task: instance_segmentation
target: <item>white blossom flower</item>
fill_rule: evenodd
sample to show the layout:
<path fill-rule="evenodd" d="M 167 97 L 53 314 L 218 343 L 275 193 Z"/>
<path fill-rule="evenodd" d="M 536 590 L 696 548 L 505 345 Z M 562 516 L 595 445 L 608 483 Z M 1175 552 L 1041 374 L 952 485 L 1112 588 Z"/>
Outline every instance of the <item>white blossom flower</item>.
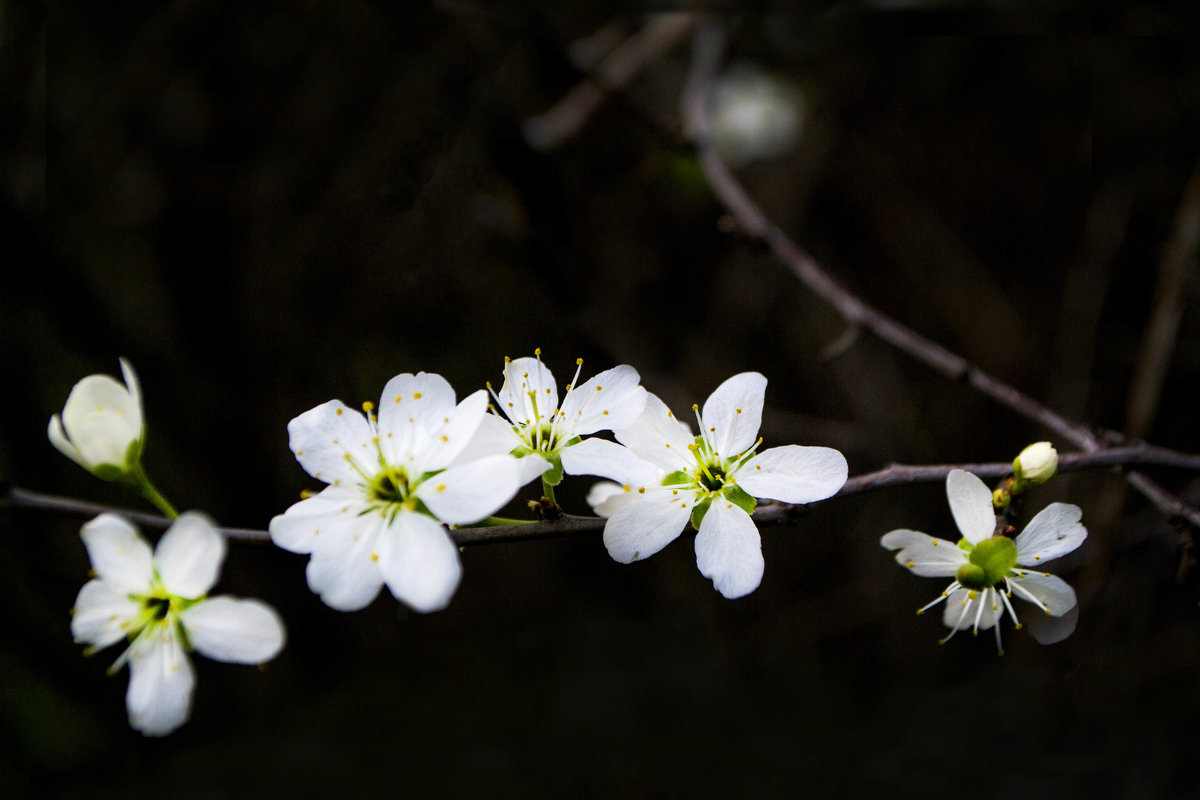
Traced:
<path fill-rule="evenodd" d="M 145 735 L 164 736 L 182 725 L 189 716 L 195 678 L 186 652 L 193 649 L 214 660 L 255 665 L 272 659 L 284 645 L 284 627 L 277 613 L 263 602 L 223 596 L 209 598 L 206 594 L 216 581 L 225 552 L 225 541 L 204 516 L 191 512 L 181 515 L 161 539 L 153 552 L 134 526 L 116 514 L 104 513 L 83 526 L 81 531 L 96 577 L 83 586 L 76 599 L 71 626 L 75 642 L 88 644 L 87 655 L 127 638 L 130 644 L 109 670 L 111 674 L 128 662 L 131 676 L 126 701 L 130 724 Z"/>
<path fill-rule="evenodd" d="M 588 435 L 631 425 L 645 408 L 647 392 L 639 383 L 640 378 L 634 367 L 623 365 L 606 370 L 578 386 L 582 359 L 576 359 L 577 368 L 572 383 L 568 384 L 560 406 L 557 387 L 553 374 L 542 362 L 538 348 L 534 357 L 505 359 L 503 385 L 493 396 L 498 413 L 487 414 L 469 450 L 472 455 L 502 452 L 521 458 L 523 483 L 541 475 L 545 487 L 558 486 L 564 474 L 581 474 L 573 458 L 576 446 Z M 541 466 L 541 458 L 550 464 L 548 469 Z M 529 454 L 540 457 L 529 460 Z"/>
<path fill-rule="evenodd" d="M 626 564 L 653 555 L 679 536 L 689 520 L 698 531 L 694 545 L 699 569 L 725 598 L 736 598 L 750 593 L 760 585 L 764 569 L 760 536 L 751 516 L 759 497 L 790 503 L 810 503 L 830 497 L 845 484 L 848 470 L 844 455 L 831 448 L 788 445 L 755 453 L 767 380 L 760 373 L 750 372 L 732 376 L 716 389 L 697 413 L 701 435 L 694 435 L 688 425 L 676 419 L 664 403 L 650 393 L 644 412 L 632 426 L 614 431 L 620 445 L 592 438 L 572 450 L 579 470 L 620 482 L 621 492 L 603 483 L 589 494 L 597 513 L 608 516 L 603 540 L 613 559 Z"/>
<path fill-rule="evenodd" d="M 386 384 L 376 415 L 368 402 L 365 417 L 333 399 L 294 418 L 288 425 L 290 446 L 300 464 L 311 476 L 330 484 L 320 493 L 299 502 L 271 520 L 271 539 L 281 548 L 311 556 L 307 569 L 308 586 L 330 607 L 347 612 L 367 606 L 385 583 L 395 597 L 421 612 L 437 611 L 447 605 L 462 577 L 458 549 L 441 523 L 470 524 L 485 518 L 507 503 L 521 486 L 519 461 L 510 455 L 494 455 L 464 462 L 459 457 L 486 415 L 487 393 L 480 390 L 456 405 L 454 390 L 440 374 L 399 374 Z"/>
<path fill-rule="evenodd" d="M 98 374 L 85 377 L 72 388 L 61 415 L 53 414 L 48 426 L 48 438 L 57 449 L 89 471 L 106 480 L 119 478 L 136 468 L 139 461 L 144 435 L 144 426 L 141 394 L 136 374 L 128 362 L 121 358 L 120 363 L 125 385 L 119 383 L 110 376 Z"/>
<path fill-rule="evenodd" d="M 996 524 L 991 492 L 977 476 L 962 470 L 954 470 L 947 476 L 946 489 L 951 511 L 962 537 L 957 544 L 916 531 L 901 529 L 883 535 L 881 545 L 890 550 L 897 550 L 896 561 L 919 576 L 955 578 L 937 599 L 918 610 L 919 614 L 945 600 L 943 623 L 952 630 L 941 642 L 947 641 L 956 631 L 972 627 L 973 633 L 995 627 L 997 649 L 1003 654 L 999 622 L 1006 610 L 1018 628 L 1022 627 L 1009 599 L 1014 595 L 1030 602 L 1049 615 L 1061 617 L 1076 606 L 1076 593 L 1065 581 L 1039 569 L 1030 569 L 1076 549 L 1087 536 L 1079 506 L 1055 502 L 1038 513 L 1015 539 L 995 534 Z"/>

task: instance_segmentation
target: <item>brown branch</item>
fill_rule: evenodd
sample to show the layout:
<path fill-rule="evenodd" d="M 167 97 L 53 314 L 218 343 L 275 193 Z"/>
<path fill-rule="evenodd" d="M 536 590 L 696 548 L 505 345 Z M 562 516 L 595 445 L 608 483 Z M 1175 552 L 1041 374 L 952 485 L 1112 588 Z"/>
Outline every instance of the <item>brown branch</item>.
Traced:
<path fill-rule="evenodd" d="M 1103 439 L 1086 426 L 1061 415 L 1031 397 L 864 302 L 830 274 L 767 217 L 720 158 L 708 132 L 707 97 L 721 60 L 725 43 L 724 25 L 715 19 L 699 27 L 694 37 L 693 56 L 680 105 L 685 131 L 694 143 L 703 171 L 714 194 L 723 203 L 745 233 L 766 243 L 779 259 L 803 283 L 852 324 L 863 327 L 901 351 L 955 381 L 961 381 L 1022 416 L 1040 424 L 1086 452 L 1100 450 L 1105 440 L 1122 441 L 1120 433 L 1104 431 Z M 1129 483 L 1169 516 L 1183 518 L 1200 528 L 1200 513 L 1144 475 L 1130 471 L 1126 476 Z"/>
<path fill-rule="evenodd" d="M 574 535 L 602 531 L 605 518 L 563 514 L 555 521 L 451 529 L 450 534 L 459 546 L 570 537 Z M 997 479 L 1011 475 L 1011 462 L 934 465 L 891 465 L 883 469 L 850 478 L 834 497 L 843 497 L 892 486 L 943 481 L 951 470 L 964 469 L 984 478 Z M 1141 443 L 1083 453 L 1064 453 L 1059 456 L 1059 472 L 1135 465 L 1169 467 L 1200 472 L 1200 456 Z M 26 490 L 18 487 L 8 487 L 6 493 L 0 496 L 0 506 L 47 511 L 87 519 L 106 512 L 120 514 L 136 524 L 149 528 L 164 529 L 172 523 L 166 517 Z M 752 518 L 761 526 L 792 524 L 807 506 L 766 501 L 760 504 Z M 240 528 L 219 528 L 220 532 L 231 540 L 259 543 L 270 542 L 268 531 Z M 1190 519 L 1187 512 L 1195 512 L 1175 499 L 1179 506 L 1174 516 Z M 1161 500 L 1168 504 L 1172 501 L 1169 495 Z"/>

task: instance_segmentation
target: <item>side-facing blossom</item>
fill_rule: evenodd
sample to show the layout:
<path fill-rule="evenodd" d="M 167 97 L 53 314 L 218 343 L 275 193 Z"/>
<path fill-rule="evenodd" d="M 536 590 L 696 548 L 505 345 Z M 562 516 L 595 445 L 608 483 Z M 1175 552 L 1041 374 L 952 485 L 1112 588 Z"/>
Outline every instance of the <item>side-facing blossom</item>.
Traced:
<path fill-rule="evenodd" d="M 207 593 L 216 581 L 225 553 L 225 540 L 205 517 L 196 513 L 183 513 L 162 537 L 153 552 L 134 526 L 116 514 L 104 513 L 83 526 L 81 533 L 96 577 L 83 586 L 75 602 L 71 626 L 75 642 L 87 644 L 89 654 L 126 639 L 130 644 L 109 670 L 113 673 L 128 662 L 131 677 L 125 701 L 131 726 L 149 736 L 169 734 L 185 722 L 189 715 L 195 679 L 186 651 L 193 650 L 217 661 L 256 664 L 270 660 L 283 648 L 284 626 L 277 613 L 263 602 L 226 596 L 208 597 Z"/>
<path fill-rule="evenodd" d="M 482 389 L 456 404 L 453 389 L 440 374 L 399 374 L 386 384 L 376 413 L 368 402 L 365 416 L 333 399 L 298 416 L 288 424 L 290 446 L 301 466 L 313 477 L 330 484 L 322 491 L 291 506 L 284 514 L 273 517 L 269 527 L 272 540 L 283 549 L 311 556 L 306 572 L 309 586 L 332 608 L 350 612 L 367 606 L 385 583 L 395 597 L 421 612 L 445 608 L 462 578 L 458 549 L 441 523 L 470 524 L 489 516 L 510 500 L 523 483 L 517 458 L 502 453 L 464 462 L 459 457 L 475 434 L 487 410 L 487 395 Z"/>
<path fill-rule="evenodd" d="M 632 366 L 622 365 L 603 371 L 579 386 L 578 381 L 582 363 L 579 358 L 573 381 L 567 385 L 561 404 L 554 375 L 541 361 L 540 350 L 535 350 L 535 356 L 504 360 L 504 382 L 494 397 L 496 413 L 486 415 L 470 449 L 471 453 L 510 453 L 522 460 L 524 483 L 540 475 L 547 486 L 560 484 L 564 474 L 584 474 L 574 458 L 575 448 L 585 436 L 632 425 L 645 408 L 647 392 L 639 383 L 641 377 Z M 542 458 L 550 464 L 547 470 L 541 462 Z M 531 460 L 524 458 L 530 455 L 539 456 Z"/>
<path fill-rule="evenodd" d="M 614 431 L 619 444 L 593 439 L 579 444 L 573 452 L 580 471 L 617 481 L 621 489 L 601 483 L 588 497 L 599 514 L 608 515 L 603 538 L 611 557 L 626 564 L 651 556 L 678 537 L 690 520 L 698 532 L 695 543 L 698 568 L 724 597 L 735 598 L 751 593 L 760 585 L 764 569 L 760 535 L 751 517 L 759 497 L 790 503 L 811 503 L 833 496 L 846 482 L 848 470 L 844 455 L 832 448 L 789 445 L 755 452 L 762 440 L 757 438 L 767 381 L 760 373 L 744 372 L 725 380 L 700 408 L 694 406 L 701 431 L 697 436 L 651 393 L 644 410 L 632 426 Z"/>
<path fill-rule="evenodd" d="M 48 424 L 48 438 L 57 449 L 89 471 L 106 480 L 118 479 L 135 469 L 139 461 L 144 437 L 144 427 L 141 392 L 136 374 L 128 362 L 121 358 L 120 364 L 124 380 L 124 386 L 108 375 L 97 374 L 85 377 L 72 388 L 61 415 L 54 414 Z"/>
<path fill-rule="evenodd" d="M 1039 569 L 1042 564 L 1076 549 L 1087 536 L 1079 506 L 1054 502 L 1038 513 L 1015 539 L 997 533 L 991 492 L 979 477 L 962 470 L 954 470 L 947 476 L 946 490 L 951 511 L 962 538 L 956 543 L 904 528 L 892 531 L 881 537 L 881 545 L 896 552 L 897 562 L 919 576 L 954 578 L 938 598 L 918 610 L 918 614 L 946 600 L 942 622 L 953 630 L 941 642 L 947 641 L 955 632 L 970 627 L 974 633 L 994 627 L 998 651 L 1003 652 L 998 622 L 1007 610 L 1017 627 L 1021 627 L 1010 599 L 1013 595 L 1033 603 L 1045 613 L 1059 618 L 1076 606 L 1076 592 L 1063 580 Z"/>

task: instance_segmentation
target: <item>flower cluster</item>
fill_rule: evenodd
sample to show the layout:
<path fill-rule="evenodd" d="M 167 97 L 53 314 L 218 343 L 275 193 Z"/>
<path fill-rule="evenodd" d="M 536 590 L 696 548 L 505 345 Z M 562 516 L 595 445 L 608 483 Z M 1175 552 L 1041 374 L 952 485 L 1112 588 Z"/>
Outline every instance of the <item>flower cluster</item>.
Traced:
<path fill-rule="evenodd" d="M 446 608 L 462 579 L 462 563 L 449 527 L 521 522 L 493 517 L 527 484 L 540 478 L 542 498 L 529 506 L 551 515 L 558 513 L 554 490 L 568 474 L 597 476 L 586 500 L 605 521 L 603 542 L 614 561 L 637 562 L 662 550 L 691 526 L 698 569 L 725 598 L 739 598 L 756 590 L 765 575 L 761 539 L 753 517 L 760 499 L 803 505 L 832 497 L 847 483 L 845 456 L 833 448 L 789 445 L 761 449 L 760 431 L 767 379 L 756 371 L 737 374 L 722 382 L 701 406 L 692 405 L 696 430 L 640 385 L 639 373 L 627 364 L 608 369 L 580 384 L 581 360 L 561 397 L 554 377 L 536 350 L 533 357 L 504 360 L 502 387 L 477 390 L 460 401 L 445 377 L 425 372 L 399 374 L 386 383 L 378 403 L 364 402 L 361 413 L 334 399 L 302 413 L 288 423 L 289 445 L 302 469 L 325 485 L 270 520 L 269 539 L 285 550 L 308 556 L 307 584 L 333 610 L 363 609 L 386 587 L 395 598 L 420 613 Z M 225 538 L 212 522 L 196 511 L 180 515 L 149 481 L 142 465 L 145 431 L 140 386 L 131 365 L 121 360 L 124 386 L 109 376 L 91 375 L 74 386 L 61 415 L 52 417 L 47 433 L 54 446 L 96 476 L 128 486 L 156 505 L 173 523 L 153 549 L 127 520 L 106 512 L 83 526 L 81 534 L 96 576 L 79 591 L 70 627 L 88 654 L 124 640 L 128 643 L 110 671 L 130 665 L 127 707 L 131 725 L 147 735 L 169 734 L 188 719 L 194 685 L 189 650 L 220 661 L 254 664 L 269 661 L 284 647 L 284 626 L 275 611 L 261 601 L 209 596 L 225 556 Z M 1013 463 L 1013 473 L 994 494 L 979 478 L 962 470 L 952 470 L 945 481 L 950 510 L 963 537 L 956 543 L 902 528 L 880 540 L 914 574 L 953 579 L 940 596 L 917 613 L 944 602 L 943 622 L 954 631 L 994 629 L 1001 649 L 999 623 L 1006 611 L 1020 627 L 1011 599 L 1015 595 L 1060 618 L 1077 605 L 1072 587 L 1039 566 L 1078 547 L 1086 536 L 1079 507 L 1053 502 L 1015 538 L 994 513 L 1055 474 L 1058 452 L 1046 441 L 1025 449 Z"/>

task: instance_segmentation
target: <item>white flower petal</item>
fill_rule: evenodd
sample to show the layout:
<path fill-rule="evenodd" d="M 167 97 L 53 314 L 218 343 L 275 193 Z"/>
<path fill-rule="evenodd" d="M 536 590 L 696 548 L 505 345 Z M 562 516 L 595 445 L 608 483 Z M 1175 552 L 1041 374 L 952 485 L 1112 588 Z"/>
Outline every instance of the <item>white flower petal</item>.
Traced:
<path fill-rule="evenodd" d="M 807 447 L 789 445 L 768 449 L 754 456 L 736 472 L 736 481 L 746 492 L 755 497 L 772 499 L 789 503 L 811 503 L 831 497 L 841 489 L 848 477 L 848 467 L 845 457 L 837 450 L 824 447 Z"/>
<path fill-rule="evenodd" d="M 384 387 L 377 412 L 379 429 L 383 451 L 393 464 L 403 466 L 394 456 L 399 453 L 406 453 L 413 447 L 414 437 L 422 430 L 428 435 L 433 429 L 441 427 L 445 418 L 451 416 L 456 403 L 454 390 L 446 379 L 438 374 L 421 372 L 414 375 L 407 373 L 395 376 Z"/>
<path fill-rule="evenodd" d="M 336 400 L 331 400 L 305 412 L 288 423 L 289 445 L 301 466 L 314 478 L 331 484 L 339 482 L 354 484 L 362 482 L 362 474 L 373 477 L 379 470 L 377 451 L 373 445 L 374 434 L 364 416 Z"/>
<path fill-rule="evenodd" d="M 518 488 L 523 487 L 541 476 L 552 467 L 550 462 L 540 456 L 530 454 L 517 459 L 518 471 Z"/>
<path fill-rule="evenodd" d="M 559 417 L 574 435 L 587 435 L 598 431 L 625 428 L 633 424 L 645 409 L 647 391 L 639 385 L 640 377 L 632 366 L 620 365 L 599 374 L 569 392 L 563 402 Z"/>
<path fill-rule="evenodd" d="M 1014 586 L 1013 596 L 1029 601 L 1023 592 L 1027 592 L 1039 600 L 1053 616 L 1061 616 L 1077 605 L 1077 598 L 1074 589 L 1062 579 L 1054 575 L 1042 573 L 1026 573 L 1025 575 L 1008 578 Z"/>
<path fill-rule="evenodd" d="M 640 496 L 628 485 L 622 485 L 606 481 L 602 481 L 594 484 L 589 491 L 585 500 L 597 515 L 606 518 L 611 517 L 618 508 Z"/>
<path fill-rule="evenodd" d="M 194 675 L 189 660 L 168 626 L 162 625 L 143 635 L 133 645 L 129 661 L 130 681 L 126 697 L 127 710 L 131 726 L 148 736 L 162 736 L 170 733 L 186 722 L 189 715 L 194 681 Z"/>
<path fill-rule="evenodd" d="M 454 458 L 449 467 L 481 459 L 488 456 L 508 454 L 524 443 L 510 422 L 493 413 L 484 413 L 478 427 L 466 446 Z"/>
<path fill-rule="evenodd" d="M 560 451 L 564 473 L 571 475 L 593 475 L 611 479 L 625 485 L 638 486 L 656 485 L 662 482 L 662 469 L 641 458 L 628 448 L 606 440 L 591 438 Z"/>
<path fill-rule="evenodd" d="M 122 372 L 122 376 L 130 397 L 131 411 L 139 421 L 143 420 L 143 412 L 142 395 L 137 375 L 131 364 L 124 358 L 120 358 L 119 362 Z"/>
<path fill-rule="evenodd" d="M 1014 540 L 1018 551 L 1017 563 L 1023 566 L 1034 566 L 1061 556 L 1076 549 L 1087 537 L 1087 530 L 1080 522 L 1083 513 L 1077 505 L 1060 503 L 1052 503 L 1036 515 Z"/>
<path fill-rule="evenodd" d="M 679 536 L 688 521 L 695 498 L 690 492 L 676 494 L 668 489 L 648 489 L 643 493 L 634 492 L 636 497 L 616 510 L 606 523 L 603 535 L 603 541 L 611 557 L 621 563 L 631 563 L 653 555 Z"/>
<path fill-rule="evenodd" d="M 218 661 L 251 664 L 263 663 L 273 658 L 282 648 L 285 636 L 283 622 L 273 608 L 257 600 L 242 600 L 227 596 L 219 596 L 197 604 L 181 612 L 180 617 L 191 644 L 201 654 Z"/>
<path fill-rule="evenodd" d="M 460 581 L 462 571 L 458 548 L 443 527 L 434 520 L 420 513 L 402 512 L 381 538 L 379 549 L 379 569 L 389 589 L 395 597 L 420 612 L 426 613 L 443 609 L 450 601 Z"/>
<path fill-rule="evenodd" d="M 472 524 L 492 514 L 506 504 L 523 484 L 521 480 L 522 468 L 515 457 L 504 455 L 496 455 L 451 468 L 430 477 L 417 487 L 415 494 L 438 519 L 449 524 Z"/>
<path fill-rule="evenodd" d="M 154 556 L 154 563 L 165 588 L 169 593 L 186 598 L 196 598 L 207 592 L 215 583 L 219 574 L 226 548 L 225 540 L 206 517 L 194 512 L 186 512 L 177 519 L 159 541 Z"/>
<path fill-rule="evenodd" d="M 694 436 L 689 427 L 675 418 L 660 398 L 648 392 L 644 411 L 630 427 L 613 431 L 616 439 L 640 457 L 658 466 L 668 473 L 686 468 L 694 468 L 695 461 L 688 449 L 694 442 Z"/>
<path fill-rule="evenodd" d="M 290 506 L 283 514 L 275 516 L 270 522 L 269 530 L 273 543 L 286 550 L 296 553 L 310 553 L 331 537 L 322 535 L 335 528 L 355 525 L 366 504 L 361 492 L 341 486 L 329 486 L 321 492 Z"/>
<path fill-rule="evenodd" d="M 153 572 L 152 554 L 149 546 L 140 535 L 135 527 L 123 518 L 111 513 L 104 513 L 82 526 L 81 535 L 97 577 L 122 592 L 128 594 L 147 594 L 151 588 Z"/>
<path fill-rule="evenodd" d="M 919 532 L 900 528 L 884 535 L 881 539 L 881 545 L 890 550 L 898 550 L 895 561 L 918 575 L 924 577 L 953 577 L 959 568 L 969 562 L 968 554 L 951 542 Z"/>
<path fill-rule="evenodd" d="M 403 467 L 412 475 L 447 468 L 472 441 L 487 412 L 487 394 L 485 390 L 480 390 L 467 397 L 453 409 L 436 418 L 419 418 L 408 452 L 390 451 L 385 446 L 384 453 L 390 463 Z"/>
<path fill-rule="evenodd" d="M 978 618 L 978 630 L 987 630 L 997 623 L 1004 613 L 1003 602 L 995 589 L 989 588 L 975 592 L 975 599 L 970 599 L 970 590 L 960 588 L 951 593 L 944 603 L 943 622 L 946 626 L 957 630 L 974 629 Z"/>
<path fill-rule="evenodd" d="M 504 369 L 505 379 L 498 396 L 502 412 L 515 423 L 527 425 L 538 421 L 549 422 L 558 407 L 558 394 L 553 374 L 538 358 L 522 357 L 506 363 Z"/>
<path fill-rule="evenodd" d="M 1031 635 L 1039 644 L 1050 645 L 1066 639 L 1073 633 L 1077 626 L 1079 611 L 1077 604 L 1060 616 L 1047 615 L 1041 612 L 1024 615 L 1022 619 Z"/>
<path fill-rule="evenodd" d="M 746 372 L 732 376 L 721 384 L 710 396 L 701 410 L 701 417 L 706 430 L 704 434 L 712 442 L 717 453 L 725 457 L 736 456 L 746 451 L 755 443 L 760 426 L 767 379 L 758 372 Z"/>
<path fill-rule="evenodd" d="M 139 614 L 140 605 L 108 583 L 98 580 L 91 580 L 81 588 L 72 611 L 71 630 L 75 642 L 89 645 L 97 651 L 121 640 L 126 636 L 126 623 Z"/>
<path fill-rule="evenodd" d="M 86 469 L 90 467 L 83 459 L 73 444 L 69 441 L 63 429 L 60 416 L 55 413 L 49 422 L 47 432 L 49 440 L 56 449 Z"/>
<path fill-rule="evenodd" d="M 978 477 L 966 471 L 955 469 L 947 475 L 946 489 L 951 512 L 963 537 L 974 545 L 993 535 L 996 525 L 996 520 L 992 503 L 992 493 Z"/>
<path fill-rule="evenodd" d="M 383 582 L 378 565 L 379 558 L 378 543 L 382 532 L 387 524 L 386 516 L 377 511 L 361 516 L 358 526 L 329 532 L 339 538 L 314 551 L 306 570 L 308 586 L 330 607 L 340 611 L 354 611 L 366 607 L 378 594 Z"/>
<path fill-rule="evenodd" d="M 741 508 L 719 498 L 715 498 L 701 524 L 695 542 L 697 561 L 701 574 L 712 580 L 716 589 L 729 600 L 752 593 L 760 585 L 764 570 L 760 535 L 749 515 Z"/>

